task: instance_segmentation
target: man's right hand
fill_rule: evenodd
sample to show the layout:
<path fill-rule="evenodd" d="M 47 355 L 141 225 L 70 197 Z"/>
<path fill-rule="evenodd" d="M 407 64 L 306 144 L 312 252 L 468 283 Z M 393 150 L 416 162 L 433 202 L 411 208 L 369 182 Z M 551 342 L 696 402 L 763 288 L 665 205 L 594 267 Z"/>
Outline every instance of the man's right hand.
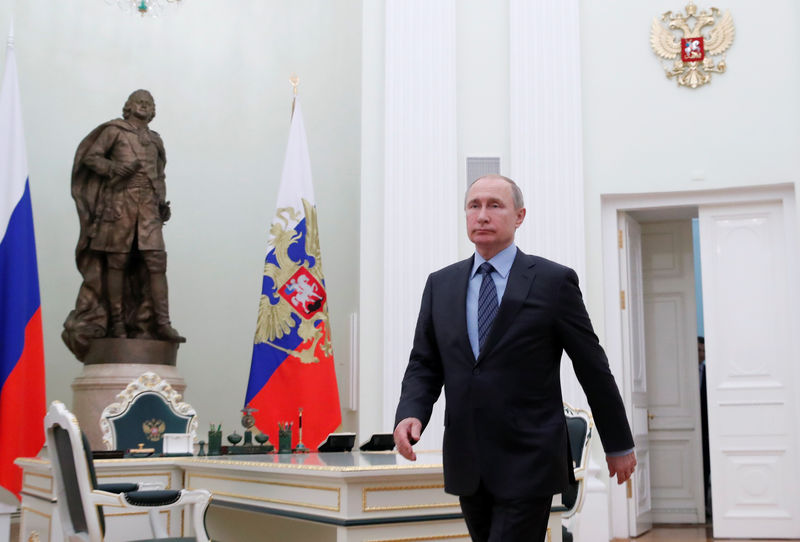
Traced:
<path fill-rule="evenodd" d="M 422 424 L 420 420 L 416 418 L 406 418 L 399 422 L 394 431 L 394 441 L 398 451 L 403 457 L 411 461 L 416 461 L 416 456 L 412 447 L 420 438 L 422 430 Z"/>
<path fill-rule="evenodd" d="M 125 164 L 120 162 L 113 163 L 112 168 L 112 172 L 114 177 L 119 177 L 123 178 L 128 177 L 134 174 L 141 166 L 140 162 L 137 160 L 135 160 L 129 164 Z"/>

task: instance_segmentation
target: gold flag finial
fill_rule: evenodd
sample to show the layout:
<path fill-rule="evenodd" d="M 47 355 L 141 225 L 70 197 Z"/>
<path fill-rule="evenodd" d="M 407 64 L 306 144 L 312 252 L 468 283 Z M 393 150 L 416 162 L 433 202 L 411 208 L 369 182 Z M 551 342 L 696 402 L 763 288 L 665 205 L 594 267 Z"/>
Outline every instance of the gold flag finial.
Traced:
<path fill-rule="evenodd" d="M 295 104 L 298 92 L 299 78 L 296 74 L 292 74 L 289 79 L 290 82 L 293 88 L 293 96 L 291 112 L 291 117 L 293 118 L 295 108 Z"/>

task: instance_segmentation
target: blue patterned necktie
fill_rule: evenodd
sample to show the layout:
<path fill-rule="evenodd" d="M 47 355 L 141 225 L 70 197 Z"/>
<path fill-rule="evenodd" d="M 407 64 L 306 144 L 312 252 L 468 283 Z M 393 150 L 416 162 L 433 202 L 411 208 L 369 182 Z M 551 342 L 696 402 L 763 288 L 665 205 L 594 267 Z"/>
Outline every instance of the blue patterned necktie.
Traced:
<path fill-rule="evenodd" d="M 490 263 L 485 262 L 480 265 L 478 272 L 483 275 L 479 292 L 478 307 L 479 352 L 482 352 L 492 324 L 498 310 L 498 301 L 496 288 L 493 280 L 491 274 L 494 269 Z"/>

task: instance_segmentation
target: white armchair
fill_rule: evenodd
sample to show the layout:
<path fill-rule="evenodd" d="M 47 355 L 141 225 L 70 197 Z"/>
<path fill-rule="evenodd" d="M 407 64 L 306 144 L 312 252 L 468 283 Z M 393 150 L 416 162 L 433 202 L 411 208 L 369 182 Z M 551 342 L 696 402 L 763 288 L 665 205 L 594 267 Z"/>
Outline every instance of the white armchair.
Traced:
<path fill-rule="evenodd" d="M 583 504 L 586 472 L 587 468 L 589 448 L 593 430 L 593 423 L 590 413 L 584 410 L 574 408 L 568 404 L 563 404 L 570 444 L 570 452 L 573 463 L 575 481 L 562 495 L 562 503 L 567 509 L 562 516 L 562 519 L 567 520 L 579 512 Z M 563 526 L 562 531 L 562 541 L 571 542 L 572 534 Z"/>
<path fill-rule="evenodd" d="M 105 523 L 102 507 L 107 506 L 139 511 L 164 510 L 186 507 L 191 511 L 191 525 L 195 533 L 195 537 L 183 538 L 169 537 L 161 525 L 152 520 L 155 514 L 150 514 L 154 540 L 165 539 L 184 542 L 192 541 L 209 542 L 204 525 L 204 517 L 211 495 L 207 490 L 143 490 L 117 493 L 98 489 L 91 453 L 86 438 L 81 432 L 76 418 L 61 402 L 53 401 L 45 418 L 46 441 L 57 492 L 57 504 L 65 540 L 72 542 L 100 542 L 104 540 Z"/>

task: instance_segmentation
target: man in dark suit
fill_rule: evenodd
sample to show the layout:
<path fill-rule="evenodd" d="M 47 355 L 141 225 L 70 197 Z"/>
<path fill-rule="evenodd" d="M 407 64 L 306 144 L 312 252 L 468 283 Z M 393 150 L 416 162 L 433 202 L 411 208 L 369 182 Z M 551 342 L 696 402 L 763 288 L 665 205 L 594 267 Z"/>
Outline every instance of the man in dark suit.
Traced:
<path fill-rule="evenodd" d="M 445 491 L 458 495 L 470 534 L 476 542 L 544 541 L 552 496 L 565 490 L 572 474 L 566 422 L 563 413 L 559 368 L 562 351 L 566 351 L 590 403 L 606 454 L 610 477 L 616 475 L 619 484 L 629 479 L 636 464 L 634 446 L 620 394 L 584 306 L 575 271 L 551 261 L 522 253 L 514 244 L 515 231 L 522 223 L 526 214 L 520 188 L 508 178 L 492 175 L 479 178 L 468 189 L 465 203 L 468 234 L 476 249 L 475 256 L 430 274 L 425 287 L 413 345 L 396 414 L 394 438 L 399 453 L 412 461 L 416 458 L 412 447 L 429 421 L 432 408 L 444 385 L 446 403 L 443 451 Z"/>

